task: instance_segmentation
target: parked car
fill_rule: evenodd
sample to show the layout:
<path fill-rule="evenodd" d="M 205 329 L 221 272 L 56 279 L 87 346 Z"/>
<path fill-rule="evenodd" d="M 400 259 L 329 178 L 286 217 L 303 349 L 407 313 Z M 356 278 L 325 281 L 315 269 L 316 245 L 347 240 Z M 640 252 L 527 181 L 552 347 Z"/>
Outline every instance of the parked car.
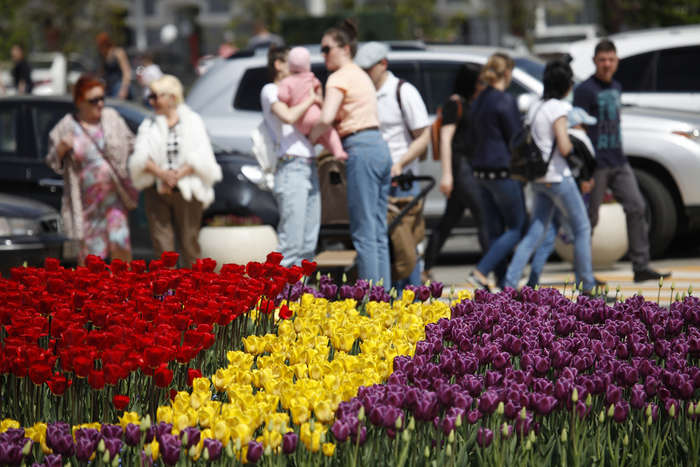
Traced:
<path fill-rule="evenodd" d="M 695 114 L 673 111 L 625 107 L 622 112 L 623 146 L 637 175 L 641 190 L 647 202 L 652 253 L 657 256 L 664 252 L 678 231 L 700 225 L 700 186 L 695 182 L 700 176 L 700 145 L 698 139 L 700 120 Z M 212 138 L 218 145 L 244 153 L 251 151 L 250 134 L 261 119 L 259 95 L 260 89 L 268 80 L 265 56 L 245 56 L 220 61 L 194 84 L 187 98 L 188 104 L 202 115 Z M 416 85 L 432 114 L 450 95 L 458 68 L 465 62 L 483 65 L 496 49 L 485 47 L 459 46 L 427 46 L 425 50 L 392 51 L 389 56 L 389 68 L 398 76 Z M 522 112 L 542 93 L 543 87 L 541 82 L 544 66 L 539 60 L 527 55 L 513 54 L 516 64 L 509 90 L 517 98 Z M 433 224 L 443 212 L 445 199 L 437 190 L 433 190 L 426 201 L 425 213 L 429 225 Z M 423 174 L 439 177 L 440 171 L 439 163 L 430 158 L 419 167 Z M 321 56 L 315 52 L 312 56 L 312 69 L 323 82 L 327 76 Z"/>
<path fill-rule="evenodd" d="M 73 110 L 73 104 L 69 96 L 40 97 L 36 96 L 15 96 L 0 98 L 0 192 L 29 198 L 49 205 L 56 209 L 60 209 L 63 179 L 47 166 L 44 159 L 48 151 L 48 134 L 53 127 L 64 115 Z M 216 157 L 223 170 L 223 180 L 215 186 L 215 202 L 205 211 L 205 223 L 217 215 L 231 215 L 255 218 L 254 221 L 276 226 L 278 221 L 276 204 L 271 193 L 260 188 L 257 184 L 262 184 L 262 172 L 252 156 L 240 153 L 215 148 Z M 134 257 L 150 258 L 152 251 L 142 198 L 139 207 L 129 214 Z M 150 111 L 138 105 L 124 101 L 107 99 L 107 104 L 118 111 L 132 131 L 136 132 L 141 122 L 151 115 Z"/>
<path fill-rule="evenodd" d="M 11 268 L 25 264 L 32 266 L 42 265 L 46 256 L 60 258 L 65 263 L 74 263 L 77 258 L 78 246 L 75 241 L 67 238 L 64 234 L 60 213 L 54 208 L 46 204 L 31 199 L 0 193 L 0 273 L 6 276 Z"/>
<path fill-rule="evenodd" d="M 34 86 L 31 94 L 40 95 L 60 95 L 68 93 L 79 77 L 87 70 L 80 56 L 75 54 L 65 55 L 59 52 L 37 52 L 29 54 L 28 61 L 31 71 L 31 75 Z M 8 63 L 5 70 L 0 74 L 0 79 L 8 95 L 16 94 L 10 71 L 13 65 Z"/>
<path fill-rule="evenodd" d="M 622 103 L 700 112 L 700 25 L 674 27 L 627 32 L 608 36 L 615 43 L 620 62 L 615 77 L 623 86 Z M 598 39 L 590 39 L 570 44 L 568 52 L 573 57 L 572 68 L 578 77 L 584 79 L 593 74 L 595 69 L 592 59 Z"/>

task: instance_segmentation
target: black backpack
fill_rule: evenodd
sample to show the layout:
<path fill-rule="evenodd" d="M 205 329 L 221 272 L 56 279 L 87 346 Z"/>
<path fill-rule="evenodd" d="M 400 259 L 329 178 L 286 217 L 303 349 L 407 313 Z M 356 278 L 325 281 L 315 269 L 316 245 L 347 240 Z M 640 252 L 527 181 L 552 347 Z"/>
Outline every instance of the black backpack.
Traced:
<path fill-rule="evenodd" d="M 556 147 L 556 138 L 553 142 L 549 158 L 545 161 L 541 151 L 533 139 L 531 131 L 531 125 L 535 120 L 537 114 L 544 103 L 544 101 L 535 112 L 530 122 L 524 124 L 520 131 L 514 135 L 510 143 L 511 158 L 510 165 L 510 177 L 525 182 L 532 181 L 543 176 L 547 173 L 548 167 Z"/>

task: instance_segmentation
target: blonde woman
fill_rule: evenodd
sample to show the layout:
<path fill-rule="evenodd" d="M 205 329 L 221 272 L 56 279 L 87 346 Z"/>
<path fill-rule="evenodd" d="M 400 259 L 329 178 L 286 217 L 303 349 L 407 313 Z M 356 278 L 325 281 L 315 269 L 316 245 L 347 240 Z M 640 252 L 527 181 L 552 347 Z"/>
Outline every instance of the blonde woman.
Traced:
<path fill-rule="evenodd" d="M 504 286 L 508 256 L 521 238 L 523 228 L 526 218 L 526 214 L 521 183 L 510 178 L 509 168 L 511 155 L 508 143 L 521 127 L 520 116 L 514 97 L 506 92 L 511 81 L 514 64 L 513 60 L 505 54 L 494 54 L 488 61 L 481 73 L 481 80 L 487 85 L 471 106 L 470 115 L 473 123 L 471 137 L 473 152 L 472 164 L 485 212 L 483 229 L 488 233 L 489 247 L 471 274 L 469 279 L 478 287 L 488 289 L 488 275 L 491 271 L 495 272 L 498 287 Z"/>
<path fill-rule="evenodd" d="M 198 237 L 204 209 L 214 201 L 213 185 L 222 179 L 222 171 L 216 160 L 202 118 L 184 104 L 182 83 L 173 75 L 165 75 L 150 84 L 149 101 L 155 110 L 156 116 L 143 122 L 138 131 L 134 152 L 129 160 L 129 169 L 134 185 L 144 191 L 145 205 L 154 252 L 158 256 L 164 251 L 174 251 L 176 235 L 182 246 L 182 266 L 189 267 L 200 255 Z"/>

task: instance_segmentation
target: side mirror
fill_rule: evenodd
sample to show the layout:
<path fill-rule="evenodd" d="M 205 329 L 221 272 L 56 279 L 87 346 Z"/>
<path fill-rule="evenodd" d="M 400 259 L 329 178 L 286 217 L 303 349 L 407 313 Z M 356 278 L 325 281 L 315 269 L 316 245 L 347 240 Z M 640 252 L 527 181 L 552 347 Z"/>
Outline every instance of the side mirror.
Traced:
<path fill-rule="evenodd" d="M 533 103 L 539 99 L 539 95 L 532 93 L 525 93 L 518 96 L 517 101 L 518 108 L 521 113 L 525 114 Z"/>

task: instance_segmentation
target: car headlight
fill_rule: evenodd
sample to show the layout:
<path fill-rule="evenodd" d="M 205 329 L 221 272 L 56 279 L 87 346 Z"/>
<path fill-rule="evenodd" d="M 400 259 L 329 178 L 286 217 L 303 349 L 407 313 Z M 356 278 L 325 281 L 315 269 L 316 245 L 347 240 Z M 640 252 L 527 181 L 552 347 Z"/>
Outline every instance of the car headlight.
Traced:
<path fill-rule="evenodd" d="M 38 221 L 31 219 L 7 217 L 0 217 L 0 236 L 31 236 L 41 233 L 41 227 Z"/>
<path fill-rule="evenodd" d="M 243 165 L 241 168 L 241 173 L 252 183 L 263 189 L 271 190 L 274 183 L 274 175 L 269 173 L 265 173 L 259 166 L 255 165 Z"/>
<path fill-rule="evenodd" d="M 691 130 L 680 131 L 680 130 L 671 132 L 674 134 L 682 136 L 692 140 L 696 142 L 696 143 L 700 143 L 700 129 L 696 128 L 695 128 Z"/>

